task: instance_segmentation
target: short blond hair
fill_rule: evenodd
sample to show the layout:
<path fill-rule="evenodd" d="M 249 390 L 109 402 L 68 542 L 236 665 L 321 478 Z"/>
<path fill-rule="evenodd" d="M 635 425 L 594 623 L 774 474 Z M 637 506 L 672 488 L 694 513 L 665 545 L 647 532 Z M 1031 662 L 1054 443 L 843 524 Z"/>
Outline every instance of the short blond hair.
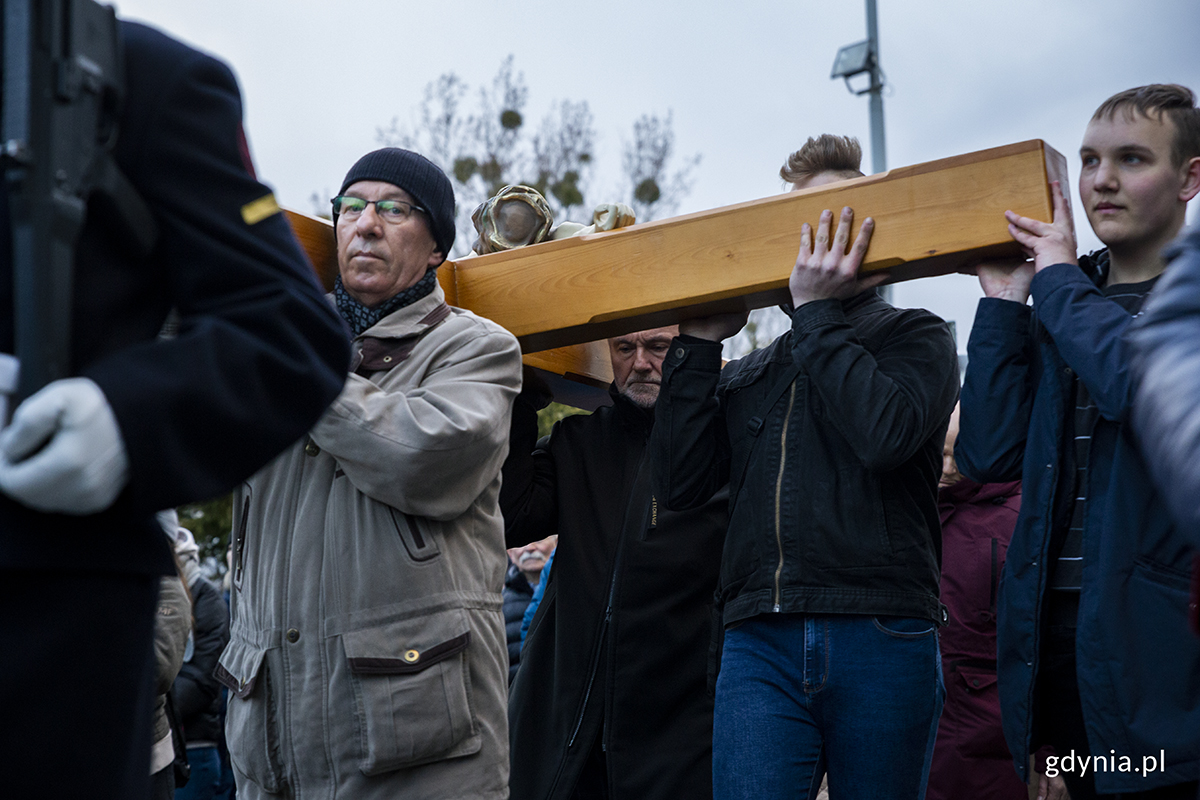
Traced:
<path fill-rule="evenodd" d="M 803 146 L 788 157 L 785 164 L 780 170 L 780 177 L 787 183 L 801 183 L 820 173 L 827 172 L 837 173 L 846 178 L 861 177 L 862 147 L 855 137 L 822 134 L 816 138 L 810 137 Z"/>

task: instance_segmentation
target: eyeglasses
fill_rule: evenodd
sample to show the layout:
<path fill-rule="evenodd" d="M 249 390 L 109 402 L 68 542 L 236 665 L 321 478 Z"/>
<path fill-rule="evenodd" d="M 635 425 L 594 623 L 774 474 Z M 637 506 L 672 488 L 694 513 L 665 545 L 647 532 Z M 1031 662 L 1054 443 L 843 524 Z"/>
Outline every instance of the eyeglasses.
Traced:
<path fill-rule="evenodd" d="M 338 196 L 331 200 L 334 215 L 351 220 L 357 219 L 365 210 L 367 206 L 373 204 L 377 215 L 389 223 L 400 223 L 408 219 L 414 211 L 427 213 L 426 209 L 406 201 L 389 199 L 372 201 L 350 196 Z"/>

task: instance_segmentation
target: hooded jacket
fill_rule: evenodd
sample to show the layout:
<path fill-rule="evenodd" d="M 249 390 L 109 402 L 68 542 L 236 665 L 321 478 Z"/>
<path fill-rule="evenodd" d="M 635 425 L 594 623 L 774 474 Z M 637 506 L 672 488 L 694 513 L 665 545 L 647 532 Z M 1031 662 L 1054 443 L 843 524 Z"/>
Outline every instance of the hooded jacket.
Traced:
<path fill-rule="evenodd" d="M 996 673 L 996 621 L 999 580 L 1021 502 L 1020 482 L 980 485 L 966 478 L 938 490 L 943 546 L 941 601 L 948 607 L 948 624 L 939 634 L 946 693 L 930 769 L 927 797 L 931 800 L 970 798 L 974 800 L 1024 800 L 1029 792 L 1011 767 L 1011 757 L 1003 737 Z"/>
<path fill-rule="evenodd" d="M 515 338 L 495 324 L 445 304 L 441 289 L 391 314 L 356 338 L 357 357 L 342 393 L 306 438 L 300 441 L 236 491 L 231 638 L 217 672 L 231 691 L 226 731 L 240 797 L 256 798 L 279 792 L 311 798 L 503 798 L 507 796 L 507 662 L 500 593 L 507 561 L 498 498 L 501 465 L 507 451 L 509 408 L 521 385 L 520 351 Z"/>

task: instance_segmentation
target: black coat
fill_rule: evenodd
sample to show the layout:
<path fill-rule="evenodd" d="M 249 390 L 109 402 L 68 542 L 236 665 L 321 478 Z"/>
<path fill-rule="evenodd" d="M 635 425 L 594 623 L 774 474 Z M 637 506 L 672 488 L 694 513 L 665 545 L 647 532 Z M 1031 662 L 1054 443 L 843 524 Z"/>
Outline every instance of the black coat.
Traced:
<path fill-rule="evenodd" d="M 81 517 L 40 514 L 0 495 L 0 569 L 81 569 L 168 574 L 175 568 L 153 512 L 226 492 L 307 431 L 342 387 L 349 358 L 348 336 L 317 284 L 313 272 L 281 213 L 250 223 L 242 210 L 271 193 L 253 174 L 242 128 L 242 109 L 236 82 L 228 66 L 145 26 L 122 21 L 126 68 L 126 94 L 114 158 L 154 214 L 160 232 L 153 252 L 139 260 L 92 203 L 77 246 L 73 320 L 73 373 L 96 381 L 114 411 L 129 458 L 129 483 L 115 505 L 103 513 Z M 0 204 L 0 352 L 13 352 L 11 253 L 7 197 Z M 179 335 L 170 341 L 156 338 L 171 308 L 181 315 Z"/>
<path fill-rule="evenodd" d="M 218 660 L 230 638 L 229 608 L 219 588 L 209 580 L 199 576 L 188 586 L 192 599 L 193 623 L 191 657 L 183 663 L 172 687 L 175 711 L 182 726 L 186 741 L 190 743 L 204 741 L 216 744 L 222 733 L 220 685 L 214 675 Z"/>
<path fill-rule="evenodd" d="M 927 311 L 894 308 L 870 291 L 849 299 L 812 301 L 793 312 L 793 328 L 770 345 L 720 369 L 720 344 L 686 336 L 675 338 L 665 359 L 654 436 L 660 489 L 669 508 L 689 508 L 703 502 L 730 478 L 734 463 L 745 463 L 744 477 L 731 502 L 729 533 L 720 578 L 725 625 L 763 613 L 850 614 L 918 617 L 943 622 L 938 596 L 940 533 L 936 495 L 945 431 L 958 394 L 956 346 L 945 322 Z M 797 370 L 790 385 L 784 379 Z"/>
<path fill-rule="evenodd" d="M 707 675 L 713 635 L 712 603 L 727 518 L 723 491 L 699 508 L 683 513 L 670 513 L 651 495 L 647 448 L 653 415 L 621 397 L 589 416 L 573 416 L 559 422 L 546 445 L 534 452 L 535 417 L 526 391 L 514 406 L 512 450 L 504 468 L 502 503 L 510 546 L 558 533 L 558 545 L 545 594 L 530 627 L 510 697 L 511 789 L 513 798 L 557 798 L 569 796 L 590 749 L 600 736 L 606 749 L 611 799 L 699 798 L 711 795 L 712 698 Z"/>

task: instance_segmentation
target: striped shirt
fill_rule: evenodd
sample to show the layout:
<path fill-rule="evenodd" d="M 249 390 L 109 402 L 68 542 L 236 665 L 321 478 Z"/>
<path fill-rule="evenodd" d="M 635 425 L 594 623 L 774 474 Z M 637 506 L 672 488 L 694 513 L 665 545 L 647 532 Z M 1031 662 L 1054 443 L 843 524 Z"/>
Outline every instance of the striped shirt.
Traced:
<path fill-rule="evenodd" d="M 1084 546 L 1089 492 L 1089 477 L 1103 486 L 1107 483 L 1108 475 L 1089 476 L 1092 437 L 1100 417 L 1098 409 L 1085 384 L 1073 372 L 1074 412 L 1068 418 L 1063 433 L 1069 438 L 1064 453 L 1067 457 L 1055 520 L 1056 524 L 1051 540 L 1052 567 L 1049 578 L 1048 619 L 1051 624 L 1075 626 L 1083 577 Z M 1157 277 L 1145 282 L 1107 286 L 1101 289 L 1102 294 L 1136 317 L 1140 312 L 1143 303 L 1157 281 Z"/>

